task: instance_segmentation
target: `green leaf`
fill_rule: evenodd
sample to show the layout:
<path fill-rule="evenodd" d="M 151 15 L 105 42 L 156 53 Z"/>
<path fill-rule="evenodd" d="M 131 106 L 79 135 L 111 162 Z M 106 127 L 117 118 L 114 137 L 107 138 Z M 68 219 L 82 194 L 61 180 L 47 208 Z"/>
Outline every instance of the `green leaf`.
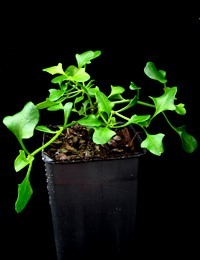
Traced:
<path fill-rule="evenodd" d="M 131 124 L 136 124 L 142 126 L 147 126 L 149 121 L 150 115 L 141 115 L 139 116 L 135 114 L 136 115 L 130 116 L 132 117 L 128 120 L 127 121 L 127 122 L 119 126 L 120 128 L 123 127 L 127 126 Z"/>
<path fill-rule="evenodd" d="M 175 110 L 178 114 L 183 115 L 187 114 L 186 113 L 186 110 L 184 106 L 185 106 L 185 105 L 181 103 L 177 105 L 176 106 L 176 110 Z"/>
<path fill-rule="evenodd" d="M 54 111 L 63 110 L 64 107 L 63 107 L 62 103 L 56 103 L 53 105 L 48 107 L 48 111 Z"/>
<path fill-rule="evenodd" d="M 56 89 L 49 89 L 50 95 L 49 96 L 49 100 L 52 101 L 56 101 L 61 97 L 64 95 L 65 91 L 66 90 L 62 90 L 58 89 L 60 90 Z"/>
<path fill-rule="evenodd" d="M 124 99 L 123 98 L 121 95 L 125 90 L 123 87 L 119 86 L 112 86 L 111 84 L 111 92 L 109 96 L 108 97 L 110 101 L 118 100 L 117 101 Z"/>
<path fill-rule="evenodd" d="M 150 118 L 152 116 L 148 115 L 139 115 L 139 116 L 135 114 L 136 115 L 131 116 L 130 120 L 128 121 L 129 125 L 130 123 L 135 124 L 137 124 L 141 126 L 147 126 Z"/>
<path fill-rule="evenodd" d="M 19 213 L 25 208 L 29 201 L 33 193 L 32 187 L 31 187 L 29 179 L 29 175 L 27 174 L 22 183 L 18 185 L 18 196 L 15 205 L 15 209 L 17 213 Z"/>
<path fill-rule="evenodd" d="M 117 111 L 119 112 L 124 111 L 128 109 L 129 109 L 135 105 L 136 105 L 136 104 L 138 100 L 138 95 L 135 95 L 133 99 L 131 99 L 129 103 L 121 109 Z"/>
<path fill-rule="evenodd" d="M 93 141 L 97 144 L 104 144 L 108 142 L 116 133 L 116 132 L 106 127 L 97 127 L 99 128 L 94 128 Z"/>
<path fill-rule="evenodd" d="M 96 126 L 97 127 L 101 125 L 101 121 L 94 115 L 90 115 L 88 116 L 83 118 L 79 120 L 78 121 L 79 124 L 86 126 L 92 127 Z"/>
<path fill-rule="evenodd" d="M 154 97 L 150 97 L 153 101 L 155 105 L 156 109 L 156 110 L 153 116 L 154 117 L 161 112 L 165 111 L 166 110 L 171 110 L 171 111 L 176 109 L 176 106 L 174 105 L 175 97 L 177 91 L 177 87 L 173 87 L 171 88 L 167 88 L 162 96 L 156 98 Z"/>
<path fill-rule="evenodd" d="M 197 141 L 193 136 L 188 133 L 187 134 L 186 127 L 184 126 L 179 127 L 175 128 L 178 132 L 181 138 L 182 144 L 184 150 L 189 153 L 193 153 L 196 150 L 197 146 Z"/>
<path fill-rule="evenodd" d="M 39 120 L 39 112 L 37 108 L 32 102 L 28 102 L 20 112 L 12 116 L 8 116 L 3 119 L 3 122 L 7 127 L 10 131 L 12 131 L 19 141 L 21 144 L 21 140 L 30 138 L 33 136 L 34 130 Z"/>
<path fill-rule="evenodd" d="M 99 91 L 98 90 L 95 94 L 98 105 L 99 112 L 106 112 L 108 116 L 110 115 L 111 111 L 111 110 L 114 105 L 103 92 Z"/>
<path fill-rule="evenodd" d="M 49 107 L 53 106 L 57 104 L 57 102 L 51 101 L 50 102 L 49 98 L 46 98 L 46 100 L 40 103 L 39 103 L 36 105 L 37 109 L 45 109 Z"/>
<path fill-rule="evenodd" d="M 54 134 L 58 132 L 57 131 L 53 131 L 47 127 L 42 125 L 39 126 L 38 127 L 37 125 L 36 130 L 46 133 Z"/>
<path fill-rule="evenodd" d="M 153 62 L 147 62 L 145 67 L 144 69 L 144 73 L 150 78 L 164 84 L 165 83 L 167 82 L 167 79 L 165 78 L 166 74 L 166 72 L 162 70 L 157 70 L 157 69 L 154 64 Z"/>
<path fill-rule="evenodd" d="M 79 111 L 78 112 L 79 115 L 81 116 L 86 114 L 88 109 L 89 109 L 90 105 L 89 100 L 85 100 L 82 104 L 82 105 Z M 71 110 L 77 112 L 77 110 L 75 109 Z"/>
<path fill-rule="evenodd" d="M 78 69 L 76 66 L 72 65 L 68 66 L 68 67 L 65 71 L 65 75 L 67 76 L 67 80 L 70 76 L 72 77 L 77 73 Z"/>
<path fill-rule="evenodd" d="M 151 135 L 147 133 L 147 137 L 146 139 L 142 141 L 141 146 L 141 148 L 145 148 L 149 150 L 152 154 L 159 156 L 164 152 L 163 143 L 163 139 L 165 135 L 161 133 L 155 135 Z"/>
<path fill-rule="evenodd" d="M 123 93 L 125 90 L 123 87 L 119 86 L 112 86 L 111 84 L 111 94 L 110 92 L 109 98 L 113 98 L 112 97 L 117 95 L 118 97 L 118 95 Z"/>
<path fill-rule="evenodd" d="M 60 74 L 64 74 L 63 68 L 62 67 L 62 63 L 58 63 L 58 65 L 57 66 L 47 67 L 49 68 L 45 68 L 42 70 L 51 74 L 51 75 Z"/>
<path fill-rule="evenodd" d="M 75 55 L 77 62 L 79 68 L 80 68 L 86 65 L 86 64 L 90 64 L 92 59 L 93 59 L 101 55 L 101 51 L 97 50 L 98 51 L 93 51 L 89 50 L 91 51 L 87 51 L 81 54 L 77 54 Z"/>
<path fill-rule="evenodd" d="M 69 117 L 72 109 L 73 103 L 71 102 L 67 102 L 64 106 L 64 126 L 67 124 L 68 120 Z"/>
<path fill-rule="evenodd" d="M 26 155 L 24 151 L 22 150 L 20 150 L 20 152 L 17 158 L 15 159 L 14 164 L 15 171 L 18 172 L 29 164 L 33 162 L 34 158 L 35 157 L 31 156 L 26 157 Z"/>
<path fill-rule="evenodd" d="M 69 81 L 70 80 L 74 82 L 85 82 L 89 80 L 90 79 L 90 75 L 86 72 L 84 68 L 79 68 L 76 73 L 72 76 L 69 77 Z"/>
<path fill-rule="evenodd" d="M 135 84 L 136 83 L 131 82 L 129 88 L 132 90 L 139 90 L 141 88 L 139 87 Z"/>
<path fill-rule="evenodd" d="M 101 91 L 99 89 L 99 87 L 95 86 L 97 87 L 88 89 L 88 92 L 90 96 L 94 97 L 97 91 Z"/>
<path fill-rule="evenodd" d="M 74 100 L 74 104 L 76 104 L 83 100 L 84 98 L 84 96 L 80 96 L 78 97 Z"/>
<path fill-rule="evenodd" d="M 59 75 L 61 76 L 57 76 L 52 79 L 51 82 L 55 84 L 59 84 L 59 86 L 62 82 L 67 80 L 68 79 L 66 75 Z"/>

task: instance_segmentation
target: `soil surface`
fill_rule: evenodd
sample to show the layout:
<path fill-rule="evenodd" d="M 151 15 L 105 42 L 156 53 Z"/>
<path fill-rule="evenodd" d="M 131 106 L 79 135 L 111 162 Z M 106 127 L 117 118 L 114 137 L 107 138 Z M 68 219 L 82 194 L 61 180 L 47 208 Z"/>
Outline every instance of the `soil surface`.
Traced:
<path fill-rule="evenodd" d="M 63 161 L 86 160 L 84 161 L 93 160 L 111 159 L 120 158 L 125 158 L 129 157 L 136 156 L 141 153 L 143 153 L 139 145 L 140 143 L 140 138 L 139 133 L 135 131 L 135 129 L 128 127 L 121 128 L 116 130 L 116 134 L 107 144 L 101 145 L 96 144 L 93 142 L 91 137 L 92 135 L 86 127 L 77 124 L 66 129 L 58 138 L 55 142 L 50 145 L 45 152 L 51 159 L 58 161 Z M 45 143 L 50 137 L 50 135 L 45 134 Z"/>

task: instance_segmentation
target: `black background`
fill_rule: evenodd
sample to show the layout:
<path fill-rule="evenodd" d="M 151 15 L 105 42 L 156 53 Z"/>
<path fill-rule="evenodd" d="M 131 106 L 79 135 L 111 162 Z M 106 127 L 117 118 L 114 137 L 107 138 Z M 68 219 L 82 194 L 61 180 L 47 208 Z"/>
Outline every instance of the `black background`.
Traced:
<path fill-rule="evenodd" d="M 49 77 L 41 70 L 46 67 L 55 65 L 59 62 L 69 65 L 75 61 L 74 54 L 83 52 L 87 50 L 102 50 L 102 55 L 96 60 L 91 73 L 98 81 L 126 84 L 133 80 L 143 83 L 143 69 L 147 61 L 152 60 L 161 68 L 167 71 L 168 78 L 172 83 L 180 86 L 182 100 L 186 105 L 188 114 L 185 118 L 188 131 L 199 139 L 199 64 L 200 53 L 199 48 L 200 16 L 195 9 L 191 10 L 187 7 L 185 12 L 164 6 L 157 6 L 156 10 L 145 5 L 141 7 L 122 5 L 116 5 L 109 9 L 104 5 L 93 5 L 85 3 L 81 5 L 63 7 L 60 3 L 49 7 L 33 6 L 9 6 L 2 10 L 1 21 L 1 102 L 0 118 L 13 114 L 20 110 L 25 103 L 30 100 L 36 103 L 44 99 L 49 88 Z M 191 256 L 198 254 L 199 238 L 199 184 L 199 149 L 193 154 L 186 154 L 181 150 L 179 140 L 169 138 L 166 144 L 166 153 L 160 158 L 148 154 L 140 160 L 139 194 L 138 251 L 141 257 L 146 253 L 150 256 L 163 258 L 170 255 L 185 255 Z M 14 204 L 17 194 L 17 178 L 13 168 L 13 160 L 17 154 L 15 138 L 0 123 L 1 139 L 1 153 L 0 172 L 1 176 L 0 191 L 0 217 L 1 255 L 7 255 L 6 259 L 13 255 L 22 259 L 33 259 L 43 255 L 50 259 L 55 259 L 55 252 L 51 219 L 43 162 L 38 158 L 31 177 L 34 194 L 26 210 L 21 214 L 16 214 L 14 210 Z"/>

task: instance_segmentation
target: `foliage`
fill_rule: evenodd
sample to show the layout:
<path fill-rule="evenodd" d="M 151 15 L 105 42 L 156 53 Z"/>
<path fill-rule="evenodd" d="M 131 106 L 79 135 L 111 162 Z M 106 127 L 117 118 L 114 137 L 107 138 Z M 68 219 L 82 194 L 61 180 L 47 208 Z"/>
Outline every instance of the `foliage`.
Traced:
<path fill-rule="evenodd" d="M 149 127 L 153 121 L 159 120 L 161 114 L 169 126 L 181 140 L 182 147 L 186 152 L 190 153 L 194 152 L 197 147 L 197 142 L 195 138 L 187 132 L 185 126 L 174 126 L 166 113 L 172 112 L 181 117 L 187 113 L 183 103 L 177 103 L 177 86 L 171 87 L 167 86 L 166 72 L 163 70 L 158 70 L 153 62 L 147 62 L 144 71 L 145 75 L 152 80 L 160 83 L 162 94 L 158 97 L 148 96 L 149 102 L 140 101 L 142 88 L 131 82 L 128 89 L 117 85 L 111 85 L 109 94 L 107 95 L 97 86 L 86 70 L 87 65 L 91 64 L 91 61 L 95 59 L 101 55 L 101 51 L 87 51 L 81 54 L 75 54 L 77 65 L 70 65 L 65 70 L 61 62 L 56 66 L 49 67 L 42 70 L 54 76 L 51 81 L 53 87 L 49 91 L 49 96 L 42 102 L 35 105 L 33 102 L 29 102 L 24 106 L 22 110 L 14 115 L 4 117 L 3 122 L 6 127 L 14 134 L 19 142 L 20 146 L 19 154 L 14 161 L 14 168 L 17 173 L 27 167 L 27 172 L 23 180 L 18 186 L 18 197 L 15 204 L 15 210 L 19 213 L 25 208 L 33 193 L 30 181 L 30 175 L 34 159 L 36 154 L 40 153 L 48 146 L 67 128 L 77 123 L 93 129 L 93 141 L 99 145 L 107 143 L 115 133 L 114 129 L 126 126 L 131 124 L 136 125 L 142 130 L 145 136 L 140 146 L 146 149 L 154 155 L 159 156 L 164 152 L 163 140 L 165 133 L 150 133 Z M 55 111 L 59 111 L 63 113 L 63 121 L 58 130 L 53 131 L 45 125 L 40 125 L 40 115 L 43 110 L 48 111 L 55 118 Z M 33 138 L 36 131 L 53 134 L 51 140 L 46 143 L 42 144 L 32 152 L 29 151 L 23 140 Z M 146 114 L 136 114 L 134 107 L 139 106 L 147 107 L 151 111 Z M 127 91 L 132 92 L 132 97 L 128 98 L 124 97 Z M 126 115 L 127 110 L 131 116 Z M 123 125 L 118 123 L 123 121 Z"/>

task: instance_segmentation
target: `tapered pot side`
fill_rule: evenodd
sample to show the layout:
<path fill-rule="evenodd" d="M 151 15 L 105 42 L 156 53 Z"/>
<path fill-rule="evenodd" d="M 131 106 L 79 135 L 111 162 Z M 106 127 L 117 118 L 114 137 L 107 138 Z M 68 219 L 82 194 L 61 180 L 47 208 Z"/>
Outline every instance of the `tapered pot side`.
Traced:
<path fill-rule="evenodd" d="M 47 186 L 51 210 L 55 241 L 57 253 L 57 259 L 79 259 L 84 256 L 90 259 L 107 256 L 122 257 L 133 249 L 135 238 L 137 202 L 138 184 L 139 157 L 146 152 L 143 150 L 130 158 L 103 160 L 98 160 L 82 162 L 69 162 L 53 161 L 43 152 L 43 158 L 45 165 L 47 181 Z"/>

